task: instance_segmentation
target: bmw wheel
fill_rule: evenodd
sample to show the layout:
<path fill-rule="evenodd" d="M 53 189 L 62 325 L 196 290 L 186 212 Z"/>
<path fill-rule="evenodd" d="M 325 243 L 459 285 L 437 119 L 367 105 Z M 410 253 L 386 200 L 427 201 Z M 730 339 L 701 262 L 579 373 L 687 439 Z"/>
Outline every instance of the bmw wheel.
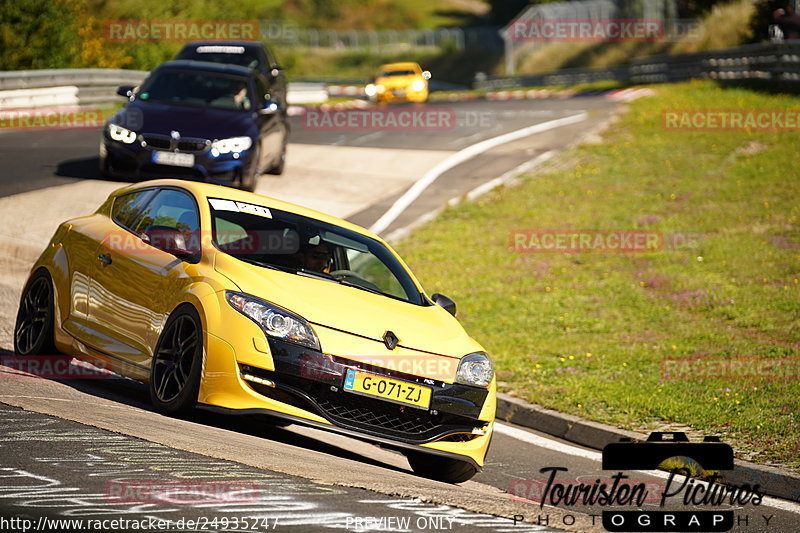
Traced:
<path fill-rule="evenodd" d="M 267 172 L 268 174 L 275 175 L 281 175 L 284 170 L 286 155 L 286 144 L 284 143 L 282 147 L 281 152 L 277 161 Z"/>
<path fill-rule="evenodd" d="M 239 188 L 246 191 L 253 192 L 257 185 L 258 179 L 261 174 L 259 166 L 260 160 L 260 151 L 257 147 L 254 153 L 249 171 L 246 176 L 244 172 L 240 172 L 239 183 Z"/>

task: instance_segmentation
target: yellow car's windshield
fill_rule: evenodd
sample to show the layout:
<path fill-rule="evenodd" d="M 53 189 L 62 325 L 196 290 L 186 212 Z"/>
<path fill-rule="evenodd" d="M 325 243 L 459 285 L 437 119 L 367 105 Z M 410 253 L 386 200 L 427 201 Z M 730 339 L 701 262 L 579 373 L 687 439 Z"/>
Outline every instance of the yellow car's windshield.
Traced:
<path fill-rule="evenodd" d="M 412 70 L 395 70 L 391 71 L 385 71 L 381 73 L 381 77 L 404 76 L 418 75 L 419 74 Z"/>
<path fill-rule="evenodd" d="M 213 242 L 219 250 L 243 261 L 296 274 L 333 280 L 357 289 L 373 292 L 419 305 L 425 305 L 424 298 L 405 269 L 388 249 L 378 241 L 344 228 L 307 217 L 258 205 L 221 199 L 209 199 L 212 216 Z"/>

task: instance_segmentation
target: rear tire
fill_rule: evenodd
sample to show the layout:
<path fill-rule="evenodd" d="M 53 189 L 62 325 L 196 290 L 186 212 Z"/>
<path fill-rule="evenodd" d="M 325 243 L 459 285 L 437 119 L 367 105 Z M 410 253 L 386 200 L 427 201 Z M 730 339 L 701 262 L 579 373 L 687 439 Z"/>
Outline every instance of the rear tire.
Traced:
<path fill-rule="evenodd" d="M 158 411 L 170 415 L 182 414 L 194 407 L 198 399 L 203 357 L 203 340 L 202 323 L 199 315 L 192 305 L 186 304 L 173 311 L 166 323 L 154 352 L 149 385 L 151 400 Z"/>
<path fill-rule="evenodd" d="M 414 472 L 420 476 L 440 481 L 451 483 L 461 483 L 470 479 L 478 472 L 477 468 L 468 462 L 419 452 L 410 451 L 406 453 L 409 464 Z"/>
<path fill-rule="evenodd" d="M 14 328 L 14 352 L 21 355 L 54 355 L 58 354 L 54 341 L 54 316 L 55 312 L 54 293 L 51 276 L 46 269 L 41 268 L 32 275 L 24 288 Z"/>

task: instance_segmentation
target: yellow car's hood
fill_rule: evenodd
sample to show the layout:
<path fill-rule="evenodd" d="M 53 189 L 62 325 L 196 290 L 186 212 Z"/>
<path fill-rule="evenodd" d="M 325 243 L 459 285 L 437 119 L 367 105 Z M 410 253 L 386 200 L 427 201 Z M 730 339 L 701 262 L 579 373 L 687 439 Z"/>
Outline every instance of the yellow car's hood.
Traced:
<path fill-rule="evenodd" d="M 468 336 L 458 321 L 440 306 L 419 306 L 337 283 L 274 270 L 242 262 L 224 253 L 217 253 L 215 260 L 215 269 L 228 278 L 242 291 L 278 305 L 301 316 L 313 324 L 317 324 L 381 342 L 385 331 L 393 331 L 402 347 L 453 357 L 458 357 L 482 349 L 478 343 Z"/>

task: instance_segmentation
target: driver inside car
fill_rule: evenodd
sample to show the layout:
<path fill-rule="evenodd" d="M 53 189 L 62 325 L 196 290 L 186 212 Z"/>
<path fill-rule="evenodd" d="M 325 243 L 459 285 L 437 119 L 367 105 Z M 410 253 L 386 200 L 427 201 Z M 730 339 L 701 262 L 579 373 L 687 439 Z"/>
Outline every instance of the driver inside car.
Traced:
<path fill-rule="evenodd" d="M 328 274 L 330 271 L 332 256 L 329 246 L 325 243 L 317 236 L 309 240 L 301 249 L 298 254 L 302 268 Z"/>

